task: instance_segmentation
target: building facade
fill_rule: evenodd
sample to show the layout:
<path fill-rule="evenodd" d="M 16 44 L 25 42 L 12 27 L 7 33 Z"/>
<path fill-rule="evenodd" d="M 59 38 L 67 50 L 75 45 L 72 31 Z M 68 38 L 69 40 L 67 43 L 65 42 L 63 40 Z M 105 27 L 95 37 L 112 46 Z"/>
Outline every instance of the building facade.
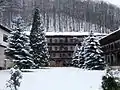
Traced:
<path fill-rule="evenodd" d="M 88 36 L 89 35 L 88 31 L 87 33 L 77 32 L 57 32 L 59 33 L 55 32 L 47 32 L 46 34 L 49 50 L 50 56 L 50 60 L 53 61 L 54 61 L 54 65 L 52 66 L 70 66 L 70 62 L 71 63 L 74 50 L 74 49 L 76 45 L 76 44 L 81 45 L 81 43 L 84 39 L 84 38 Z M 99 37 L 103 36 L 105 36 L 101 34 L 97 34 L 95 35 Z"/>
<path fill-rule="evenodd" d="M 104 50 L 104 55 L 105 59 L 108 64 L 108 65 L 113 66 L 120 66 L 120 30 L 116 30 L 118 31 L 113 32 L 110 34 L 106 36 L 101 39 L 100 40 L 101 45 L 102 47 L 103 52 Z"/>
<path fill-rule="evenodd" d="M 0 25 L 0 69 L 3 69 L 8 67 L 10 62 L 7 60 L 5 54 L 4 56 L 4 51 L 8 44 L 8 37 L 10 34 L 11 30 L 7 28 L 2 25 Z"/>

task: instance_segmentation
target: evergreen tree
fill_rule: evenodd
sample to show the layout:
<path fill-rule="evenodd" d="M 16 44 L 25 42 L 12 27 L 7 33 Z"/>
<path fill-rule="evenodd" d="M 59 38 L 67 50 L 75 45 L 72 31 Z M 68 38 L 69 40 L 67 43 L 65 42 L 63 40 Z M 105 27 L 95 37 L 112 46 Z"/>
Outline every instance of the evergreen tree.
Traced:
<path fill-rule="evenodd" d="M 43 26 L 40 18 L 39 9 L 36 8 L 35 11 L 33 19 L 32 29 L 31 30 L 30 37 L 30 41 L 31 47 L 33 50 L 33 57 L 34 61 L 37 66 L 37 67 L 44 66 L 48 66 L 49 62 L 48 61 L 49 57 L 47 45 L 45 34 Z"/>
<path fill-rule="evenodd" d="M 83 54 L 84 60 L 84 66 L 83 64 L 84 68 L 94 70 L 103 70 L 105 67 L 105 62 L 102 56 L 102 51 L 100 49 L 100 45 L 97 39 L 93 34 L 92 31 L 89 36 L 85 39 L 84 44 L 84 50 Z"/>
<path fill-rule="evenodd" d="M 5 50 L 5 54 L 13 59 L 14 64 L 18 66 L 20 69 L 25 68 L 29 68 L 33 66 L 33 61 L 32 63 L 31 57 L 29 43 L 28 39 L 29 39 L 23 32 L 23 31 L 20 27 L 21 21 L 19 17 L 15 22 L 15 26 L 12 32 L 11 33 L 10 39 L 9 41 L 9 45 L 7 49 Z"/>
<path fill-rule="evenodd" d="M 72 61 L 72 65 L 76 67 L 78 67 L 79 63 L 79 60 L 80 48 L 78 45 L 78 43 L 75 47 L 73 54 Z"/>
<path fill-rule="evenodd" d="M 75 47 L 75 48 L 72 59 L 72 65 L 76 67 L 82 68 L 82 67 L 84 63 L 83 53 L 84 47 L 83 46 L 79 46 L 78 43 Z"/>
<path fill-rule="evenodd" d="M 80 48 L 79 59 L 79 63 L 78 67 L 83 68 L 84 60 L 83 54 L 84 56 L 83 50 L 84 52 L 84 48 L 83 44 Z"/>

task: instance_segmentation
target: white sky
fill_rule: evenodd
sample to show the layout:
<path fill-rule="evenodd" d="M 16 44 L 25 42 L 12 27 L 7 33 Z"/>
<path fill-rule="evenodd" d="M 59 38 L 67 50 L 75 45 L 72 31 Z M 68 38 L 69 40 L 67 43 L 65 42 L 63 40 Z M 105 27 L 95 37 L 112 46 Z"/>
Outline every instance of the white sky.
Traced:
<path fill-rule="evenodd" d="M 102 0 L 105 1 L 109 2 L 120 7 L 120 0 Z"/>

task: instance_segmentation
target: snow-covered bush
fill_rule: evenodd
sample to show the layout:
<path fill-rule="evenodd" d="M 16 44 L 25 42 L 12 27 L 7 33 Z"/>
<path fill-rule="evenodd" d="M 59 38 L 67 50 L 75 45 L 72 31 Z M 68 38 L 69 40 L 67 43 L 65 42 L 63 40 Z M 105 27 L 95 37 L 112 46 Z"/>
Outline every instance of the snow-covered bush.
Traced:
<path fill-rule="evenodd" d="M 6 86 L 8 88 L 11 90 L 19 90 L 17 89 L 21 86 L 20 85 L 22 78 L 22 74 L 20 70 L 18 69 L 11 68 L 10 71 L 10 79 L 7 81 Z"/>
<path fill-rule="evenodd" d="M 111 70 L 113 69 L 109 68 L 106 70 L 106 75 L 102 77 L 102 89 L 105 90 L 120 90 L 120 71 L 116 70 Z"/>

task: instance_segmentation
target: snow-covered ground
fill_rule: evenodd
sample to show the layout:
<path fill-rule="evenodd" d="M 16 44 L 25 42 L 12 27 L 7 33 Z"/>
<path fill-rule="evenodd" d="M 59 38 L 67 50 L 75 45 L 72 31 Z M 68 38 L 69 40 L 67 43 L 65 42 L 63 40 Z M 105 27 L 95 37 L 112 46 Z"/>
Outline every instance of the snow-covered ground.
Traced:
<path fill-rule="evenodd" d="M 100 90 L 101 85 L 101 81 L 102 77 L 103 76 L 105 72 L 103 71 L 91 71 L 83 70 L 76 68 L 68 67 L 70 68 L 66 67 L 58 67 L 56 68 L 50 68 L 35 70 L 31 70 L 34 72 L 25 72 L 23 73 L 23 77 L 21 85 L 22 86 L 18 89 L 21 90 Z M 5 84 L 7 79 L 8 81 L 9 77 L 9 70 L 4 70 L 6 71 L 0 71 L 0 90 L 4 90 Z"/>

